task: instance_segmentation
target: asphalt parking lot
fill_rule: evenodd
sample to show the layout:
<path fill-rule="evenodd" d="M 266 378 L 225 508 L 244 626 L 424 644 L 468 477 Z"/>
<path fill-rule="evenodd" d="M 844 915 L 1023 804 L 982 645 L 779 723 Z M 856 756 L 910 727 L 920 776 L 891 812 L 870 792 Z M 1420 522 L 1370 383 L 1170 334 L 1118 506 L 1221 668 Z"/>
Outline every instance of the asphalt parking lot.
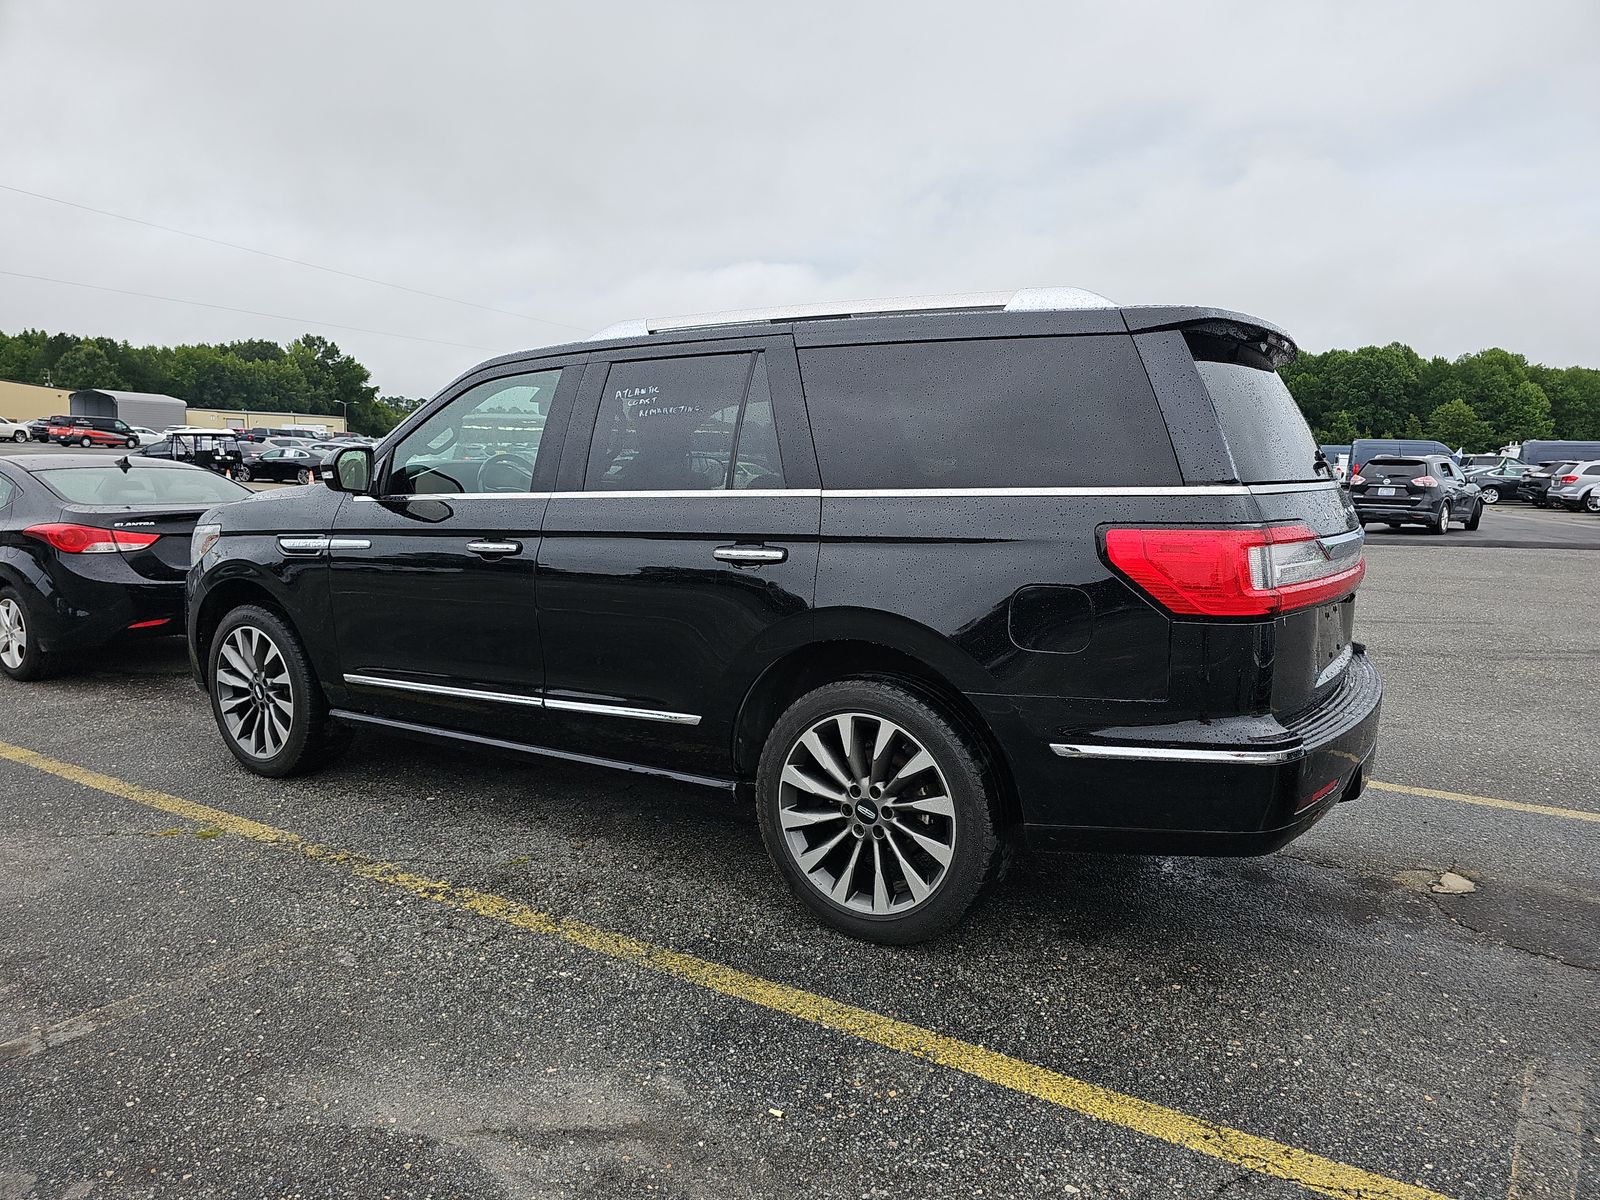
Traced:
<path fill-rule="evenodd" d="M 82 674 L 26 686 L 0 679 L 0 1196 L 110 1196 L 1255 1197 L 1600 1197 L 1600 619 L 1593 552 L 1545 545 L 1600 530 L 1600 518 L 1500 505 L 1473 535 L 1373 531 L 1357 627 L 1387 678 L 1378 786 L 1281 852 L 1258 860 L 1026 856 L 994 896 L 948 939 L 905 950 L 855 944 L 817 928 L 779 889 L 750 816 L 708 791 L 576 767 L 500 759 L 365 735 L 332 771 L 273 784 L 243 773 L 221 747 L 175 643 L 118 651 Z"/>

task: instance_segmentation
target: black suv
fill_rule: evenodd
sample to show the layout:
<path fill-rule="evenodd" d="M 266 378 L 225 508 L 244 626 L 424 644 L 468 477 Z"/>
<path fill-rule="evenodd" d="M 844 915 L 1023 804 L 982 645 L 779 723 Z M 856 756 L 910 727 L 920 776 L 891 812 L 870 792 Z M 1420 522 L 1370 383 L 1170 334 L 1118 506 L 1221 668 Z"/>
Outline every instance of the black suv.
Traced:
<path fill-rule="evenodd" d="M 1275 369 L 1296 353 L 1285 333 L 1255 318 L 1202 308 L 1123 308 L 1071 288 L 629 323 L 584 342 L 497 358 L 460 377 L 377 446 L 342 448 L 321 469 L 327 485 L 216 509 L 197 529 L 188 608 L 191 657 L 227 747 L 253 772 L 276 777 L 312 766 L 351 724 L 650 773 L 722 789 L 754 802 L 769 853 L 791 889 L 818 917 L 860 938 L 909 943 L 949 927 L 1002 870 L 1012 844 L 1183 854 L 1264 854 L 1362 791 L 1376 742 L 1381 683 L 1352 632 L 1353 594 L 1364 572 L 1362 529 Z"/>
<path fill-rule="evenodd" d="M 1370 522 L 1382 522 L 1395 529 L 1404 524 L 1420 524 L 1437 534 L 1446 534 L 1455 522 L 1470 532 L 1479 529 L 1484 503 L 1483 490 L 1477 482 L 1468 480 L 1450 456 L 1439 454 L 1419 455 L 1380 455 L 1371 457 L 1349 481 L 1356 514 L 1363 526 Z"/>

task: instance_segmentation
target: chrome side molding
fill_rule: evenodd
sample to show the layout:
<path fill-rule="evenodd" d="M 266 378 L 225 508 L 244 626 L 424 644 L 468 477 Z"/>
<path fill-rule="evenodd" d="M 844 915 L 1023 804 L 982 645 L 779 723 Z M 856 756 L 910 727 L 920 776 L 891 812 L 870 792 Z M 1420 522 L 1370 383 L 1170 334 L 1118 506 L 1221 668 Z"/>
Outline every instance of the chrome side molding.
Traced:
<path fill-rule="evenodd" d="M 530 695 L 451 686 L 358 673 L 344 673 L 343 680 L 348 684 L 447 697 L 495 702 L 531 707 L 694 726 L 701 722 L 701 715 L 556 698 L 541 694 Z"/>
<path fill-rule="evenodd" d="M 1049 745 L 1053 753 L 1064 758 L 1094 758 L 1101 759 L 1211 763 L 1238 763 L 1256 765 L 1272 765 L 1291 761 L 1300 751 L 1296 749 L 1262 750 L 1216 749 L 1189 749 L 1149 746 L 1062 743 Z"/>

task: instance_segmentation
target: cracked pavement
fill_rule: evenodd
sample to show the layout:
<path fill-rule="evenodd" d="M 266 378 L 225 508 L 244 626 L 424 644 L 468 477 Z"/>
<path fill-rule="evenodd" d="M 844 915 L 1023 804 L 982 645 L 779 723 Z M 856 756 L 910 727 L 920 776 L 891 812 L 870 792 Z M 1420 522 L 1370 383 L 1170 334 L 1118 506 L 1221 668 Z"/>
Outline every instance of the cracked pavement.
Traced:
<path fill-rule="evenodd" d="M 25 687 L 0 680 L 5 740 L 356 852 L 801 987 L 1454 1197 L 1506 1196 L 1519 1147 L 1522 1196 L 1600 1197 L 1600 824 L 1373 790 L 1279 853 L 1258 860 L 1025 856 L 991 899 L 948 939 L 908 950 L 856 945 L 815 927 L 778 887 L 750 816 L 711 792 L 572 766 L 499 759 L 367 735 L 328 773 L 275 783 L 247 776 L 222 749 L 175 645 L 114 654 L 92 672 Z M 0 1196 L 1292 1197 L 1305 1191 L 945 1069 L 427 901 L 0 760 Z M 1387 679 L 1380 780 L 1600 812 L 1600 609 L 1566 600 L 1586 552 L 1392 542 L 1373 547 L 1356 625 Z M 1429 890 L 1448 870 L 1478 885 L 1460 896 Z M 1564 1152 L 1578 1155 L 1572 1191 L 1562 1170 L 1536 1170 Z"/>

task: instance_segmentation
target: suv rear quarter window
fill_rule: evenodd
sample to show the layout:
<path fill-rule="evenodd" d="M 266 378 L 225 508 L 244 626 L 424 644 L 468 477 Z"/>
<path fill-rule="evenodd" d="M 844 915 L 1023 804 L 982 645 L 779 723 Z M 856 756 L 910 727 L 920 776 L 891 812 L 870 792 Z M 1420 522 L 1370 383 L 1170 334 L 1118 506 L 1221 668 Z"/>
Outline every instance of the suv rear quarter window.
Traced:
<path fill-rule="evenodd" d="M 959 340 L 817 347 L 799 350 L 802 379 L 824 487 L 838 489 L 916 489 L 1132 485 L 1169 486 L 1181 483 L 1177 460 L 1156 400 L 1130 336 L 1117 335 Z"/>

